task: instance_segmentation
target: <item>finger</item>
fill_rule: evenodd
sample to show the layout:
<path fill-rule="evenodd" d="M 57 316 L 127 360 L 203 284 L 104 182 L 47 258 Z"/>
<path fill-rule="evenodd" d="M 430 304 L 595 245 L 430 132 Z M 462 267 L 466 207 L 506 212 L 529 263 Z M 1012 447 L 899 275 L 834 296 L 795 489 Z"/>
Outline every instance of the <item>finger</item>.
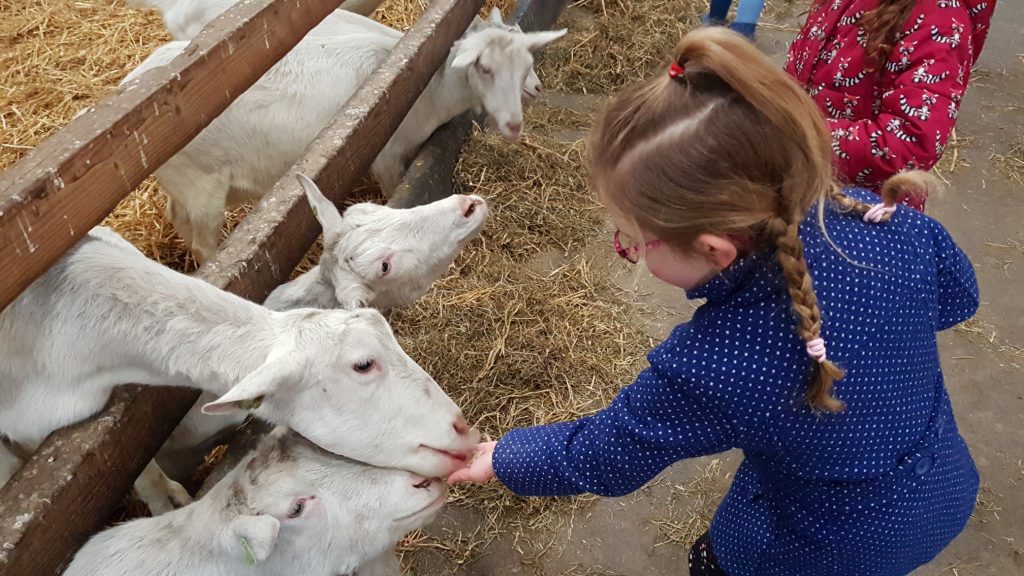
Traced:
<path fill-rule="evenodd" d="M 449 476 L 447 480 L 447 484 L 455 484 L 467 482 L 472 482 L 471 473 L 470 469 L 465 468 L 456 471 Z"/>

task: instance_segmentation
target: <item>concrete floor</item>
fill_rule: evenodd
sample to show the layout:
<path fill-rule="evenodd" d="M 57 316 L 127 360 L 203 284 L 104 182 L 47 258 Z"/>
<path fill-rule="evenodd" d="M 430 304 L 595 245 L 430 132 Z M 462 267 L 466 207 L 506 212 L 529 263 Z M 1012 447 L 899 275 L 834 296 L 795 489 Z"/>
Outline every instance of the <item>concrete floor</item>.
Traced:
<path fill-rule="evenodd" d="M 989 38 L 961 111 L 957 134 L 966 143 L 957 149 L 959 168 L 945 175 L 951 183 L 947 195 L 929 200 L 929 213 L 944 223 L 975 264 L 982 290 L 982 308 L 970 330 L 951 330 L 940 335 L 943 365 L 959 424 L 981 472 L 983 486 L 977 510 L 966 531 L 932 563 L 914 572 L 914 576 L 1004 576 L 1024 573 L 1024 345 L 1024 190 L 997 171 L 992 155 L 1005 154 L 1024 133 L 1024 40 L 1018 15 L 1024 13 L 1024 0 L 1000 0 Z M 667 539 L 673 519 L 684 526 L 691 514 L 710 514 L 728 486 L 739 459 L 738 452 L 677 463 L 654 485 L 628 498 L 599 500 L 551 532 L 552 549 L 538 558 L 531 558 L 511 538 L 494 542 L 455 573 L 468 575 L 561 574 L 685 575 L 687 546 Z M 681 292 L 624 269 L 601 239 L 589 251 L 620 287 L 634 290 L 637 297 L 660 311 L 645 321 L 645 331 L 658 339 L 693 312 Z M 780 62 L 799 20 L 793 16 L 768 16 L 758 44 Z M 470 532 L 480 520 L 470 511 L 451 506 L 429 532 L 439 535 Z M 417 554 L 414 562 L 418 575 L 451 573 L 451 566 L 428 551 Z M 571 95 L 548 95 L 549 105 L 586 106 L 594 102 Z M 544 255 L 537 260 L 540 267 L 559 265 L 558 256 Z"/>

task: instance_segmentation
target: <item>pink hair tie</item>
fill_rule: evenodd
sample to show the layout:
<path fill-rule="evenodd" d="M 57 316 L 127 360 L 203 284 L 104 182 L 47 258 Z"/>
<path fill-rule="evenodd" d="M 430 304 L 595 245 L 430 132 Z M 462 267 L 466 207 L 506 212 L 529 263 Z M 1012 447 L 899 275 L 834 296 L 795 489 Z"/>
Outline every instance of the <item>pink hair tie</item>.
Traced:
<path fill-rule="evenodd" d="M 668 73 L 670 78 L 676 78 L 683 75 L 685 71 L 684 67 L 681 66 L 676 63 L 671 63 Z"/>
<path fill-rule="evenodd" d="M 811 340 L 806 343 L 806 349 L 809 356 L 813 359 L 820 363 L 826 362 L 826 349 L 825 342 L 821 337 Z"/>
<path fill-rule="evenodd" d="M 881 222 L 884 216 L 893 214 L 896 209 L 896 205 L 888 206 L 883 203 L 873 205 L 864 215 L 862 219 L 866 222 L 876 223 Z"/>

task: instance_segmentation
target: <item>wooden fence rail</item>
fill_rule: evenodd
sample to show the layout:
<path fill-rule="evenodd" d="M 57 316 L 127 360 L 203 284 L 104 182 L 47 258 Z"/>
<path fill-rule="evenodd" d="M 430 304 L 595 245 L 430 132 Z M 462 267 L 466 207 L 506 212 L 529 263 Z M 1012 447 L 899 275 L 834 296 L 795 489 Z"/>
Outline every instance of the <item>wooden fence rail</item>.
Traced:
<path fill-rule="evenodd" d="M 259 31 L 264 22 L 278 28 L 271 45 L 292 47 L 338 0 L 300 0 L 275 0 L 272 5 L 242 2 L 196 38 L 195 45 L 163 71 L 140 81 L 142 88 L 115 95 L 95 113 L 80 118 L 0 178 L 4 192 L 0 200 L 0 270 L 18 270 L 18 274 L 0 279 L 0 304 L 5 305 L 106 215 L 116 202 L 182 146 L 245 88 L 228 92 L 223 100 L 203 89 L 228 61 L 262 72 L 271 65 L 249 53 L 266 51 L 271 39 Z M 259 302 L 289 274 L 318 235 L 318 226 L 293 177 L 295 171 L 311 175 L 331 201 L 341 202 L 363 175 L 480 8 L 484 0 L 435 0 L 381 67 L 314 142 L 304 156 L 227 240 L 217 256 L 198 272 L 201 278 L 220 288 Z M 0 576 L 57 575 L 87 538 L 103 526 L 135 478 L 198 397 L 194 390 L 131 387 L 118 390 L 105 410 L 91 420 L 53 433 L 0 493 Z M 176 135 L 165 120 L 144 110 L 155 102 L 162 113 L 178 105 L 173 123 L 189 136 Z M 147 162 L 142 162 L 133 134 L 148 134 Z M 243 19 L 238 28 L 217 35 L 215 28 Z M 74 134 L 89 135 L 90 143 L 74 143 Z M 169 138 L 174 144 L 154 144 L 156 138 Z M 274 18 L 290 23 L 283 33 Z M 188 74 L 188 83 L 170 77 Z M 9 246 L 13 234 L 22 245 Z M 221 45 L 228 39 L 235 43 L 231 49 Z"/>
<path fill-rule="evenodd" d="M 114 208 L 118 202 L 196 135 L 337 6 L 342 0 L 245 0 L 231 9 L 195 39 L 186 51 L 167 66 L 147 73 L 136 83 L 97 104 L 94 110 L 77 118 L 0 176 L 0 271 L 0 306 L 2 310 Z"/>

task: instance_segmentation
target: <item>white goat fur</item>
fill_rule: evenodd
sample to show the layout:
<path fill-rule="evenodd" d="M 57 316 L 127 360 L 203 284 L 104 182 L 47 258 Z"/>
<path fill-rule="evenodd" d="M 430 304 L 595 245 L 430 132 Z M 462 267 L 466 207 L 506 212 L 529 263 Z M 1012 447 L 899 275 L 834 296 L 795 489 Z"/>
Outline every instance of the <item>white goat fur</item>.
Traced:
<path fill-rule="evenodd" d="M 367 18 L 345 11 L 335 11 L 174 157 L 154 173 L 169 197 L 168 217 L 201 262 L 209 259 L 216 249 L 226 206 L 260 199 L 296 160 L 395 46 L 403 34 Z M 453 46 L 447 62 L 433 78 L 371 167 L 387 196 L 397 187 L 412 156 L 438 127 L 469 109 L 486 109 L 506 138 L 517 139 L 522 125 L 522 90 L 533 63 L 532 52 L 563 35 L 565 31 L 522 34 L 505 26 L 479 24 Z M 186 48 L 188 42 L 173 42 L 161 47 L 124 80 L 129 83 L 144 71 L 165 64 Z"/>
<path fill-rule="evenodd" d="M 444 475 L 461 464 L 450 454 L 465 451 L 473 443 L 460 411 L 431 378 L 401 350 L 385 319 L 376 310 L 275 312 L 153 262 L 110 229 L 96 228 L 0 314 L 0 435 L 33 452 L 50 432 L 93 415 L 102 408 L 114 386 L 127 383 L 185 386 L 202 389 L 220 398 L 203 408 L 212 413 L 252 412 L 266 420 L 289 425 L 330 451 L 377 465 L 403 468 L 429 475 Z M 0 455 L 0 486 L 10 478 L 12 454 Z M 0 454 L 8 451 L 0 442 Z"/>
<path fill-rule="evenodd" d="M 405 533 L 430 523 L 444 503 L 446 490 L 443 482 L 426 480 L 408 472 L 372 467 L 331 455 L 279 428 L 266 437 L 255 451 L 201 499 L 184 508 L 157 517 L 135 520 L 97 534 L 80 550 L 63 575 L 68 576 L 276 576 L 286 574 L 313 576 L 365 575 L 396 576 L 400 574 L 393 547 Z M 243 539 L 250 549 L 249 564 Z"/>
<path fill-rule="evenodd" d="M 430 287 L 451 265 L 464 246 L 479 234 L 487 217 L 487 204 L 478 196 L 454 195 L 426 205 L 405 209 L 397 209 L 373 203 L 362 203 L 349 206 L 343 218 L 336 208 L 307 177 L 300 176 L 299 180 L 314 212 L 323 229 L 324 249 L 318 265 L 295 280 L 279 286 L 263 304 L 276 311 L 304 307 L 354 309 L 369 306 L 382 310 L 411 304 L 424 295 Z"/>
<path fill-rule="evenodd" d="M 324 248 L 319 264 L 293 281 L 281 285 L 270 294 L 263 305 L 274 310 L 288 310 L 297 308 L 354 309 L 370 306 L 382 311 L 414 303 L 448 269 L 464 246 L 479 234 L 487 218 L 487 204 L 477 196 L 454 195 L 423 206 L 405 209 L 396 209 L 373 203 L 362 203 L 350 206 L 343 217 L 308 177 L 299 175 L 298 179 L 313 210 L 324 231 Z M 245 413 L 211 416 L 199 412 L 202 405 L 213 400 L 213 396 L 204 394 L 167 441 L 171 451 L 200 445 L 223 429 L 241 424 L 245 417 Z"/>

